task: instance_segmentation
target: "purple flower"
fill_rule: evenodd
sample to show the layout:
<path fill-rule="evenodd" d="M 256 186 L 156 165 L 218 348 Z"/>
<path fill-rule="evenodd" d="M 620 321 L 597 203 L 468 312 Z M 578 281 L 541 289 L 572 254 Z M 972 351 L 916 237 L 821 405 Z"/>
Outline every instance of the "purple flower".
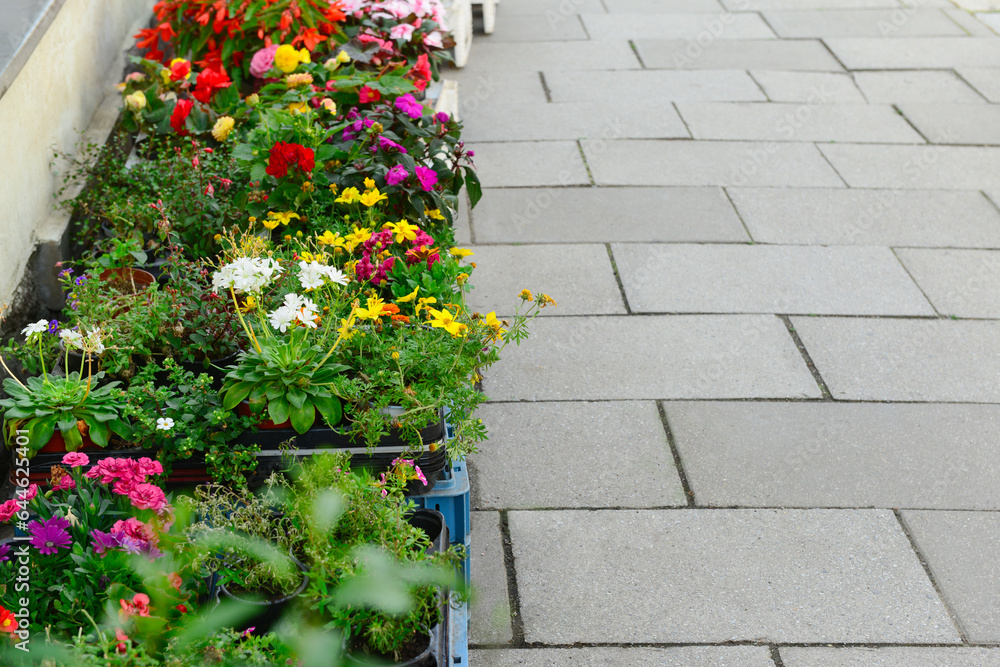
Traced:
<path fill-rule="evenodd" d="M 86 280 L 86 276 L 79 276 L 81 277 L 77 277 L 74 281 L 75 284 L 79 286 L 83 284 Z"/>
<path fill-rule="evenodd" d="M 59 328 L 59 324 L 58 320 L 54 319 L 49 322 L 48 329 L 48 333 L 55 335 Z"/>
<path fill-rule="evenodd" d="M 68 548 L 72 542 L 67 530 L 70 524 L 68 520 L 55 516 L 44 522 L 33 521 L 28 524 L 28 531 L 32 536 L 30 542 L 41 554 L 46 555 L 56 554 L 59 548 Z"/>
<path fill-rule="evenodd" d="M 409 176 L 409 172 L 401 165 L 396 165 L 388 171 L 385 178 L 388 185 L 397 185 L 403 182 Z"/>
<path fill-rule="evenodd" d="M 470 159 L 471 158 L 475 156 L 475 152 L 473 150 L 469 150 L 468 152 L 467 150 L 467 155 Z"/>
<path fill-rule="evenodd" d="M 123 534 L 119 532 L 115 534 L 107 533 L 95 529 L 91 531 L 92 547 L 95 553 L 104 557 L 108 551 L 117 548 L 121 546 L 121 537 Z"/>
<path fill-rule="evenodd" d="M 68 268 L 61 271 L 60 270 L 59 277 L 61 278 L 65 278 L 71 276 L 74 272 L 72 268 Z"/>
<path fill-rule="evenodd" d="M 424 107 L 410 94 L 405 94 L 395 99 L 395 107 L 407 114 L 410 118 L 415 119 L 420 118 L 423 114 Z"/>
<path fill-rule="evenodd" d="M 417 166 L 415 169 L 416 176 L 421 185 L 424 190 L 431 191 L 438 180 L 438 174 L 433 170 L 427 167 Z"/>
<path fill-rule="evenodd" d="M 440 123 L 445 124 L 450 121 L 450 117 L 448 113 L 443 112 L 439 112 L 435 115 L 435 119 Z"/>
<path fill-rule="evenodd" d="M 5 562 L 9 560 L 9 555 L 10 549 L 9 545 L 5 543 L 5 544 L 0 545 L 0 563 Z"/>
<path fill-rule="evenodd" d="M 378 147 L 382 149 L 387 151 L 391 149 L 397 150 L 401 153 L 406 153 L 407 151 L 404 147 L 397 143 L 384 137 L 385 136 L 378 136 Z"/>

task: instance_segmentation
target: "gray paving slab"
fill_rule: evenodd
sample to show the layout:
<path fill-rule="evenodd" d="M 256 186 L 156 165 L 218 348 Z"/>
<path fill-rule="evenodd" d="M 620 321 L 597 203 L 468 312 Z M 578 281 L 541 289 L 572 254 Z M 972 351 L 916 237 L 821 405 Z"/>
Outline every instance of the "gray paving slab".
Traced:
<path fill-rule="evenodd" d="M 917 6 L 914 11 L 906 12 L 897 8 L 872 9 L 866 10 L 856 9 L 801 11 L 767 11 L 764 15 L 768 23 L 781 38 L 875 37 L 879 38 L 907 36 L 967 36 L 966 32 L 938 9 Z"/>
<path fill-rule="evenodd" d="M 921 104 L 930 101 L 937 103 L 970 103 L 981 104 L 986 101 L 983 96 L 962 80 L 953 71 L 939 70 L 903 70 L 893 71 L 854 72 L 854 80 L 870 103 L 878 104 L 913 103 Z"/>
<path fill-rule="evenodd" d="M 781 142 L 677 141 L 652 141 L 623 140 L 610 142 L 590 141 L 581 142 L 596 185 L 751 186 L 826 187 L 840 187 L 844 183 L 813 144 Z"/>
<path fill-rule="evenodd" d="M 809 246 L 661 244 L 612 244 L 612 250 L 626 296 L 633 312 L 687 313 L 778 313 L 862 315 L 916 315 L 931 316 L 936 313 L 889 248 L 856 246 L 824 247 Z"/>
<path fill-rule="evenodd" d="M 792 244 L 969 247 L 1000 248 L 1000 211 L 978 191 L 914 190 L 866 190 L 835 188 L 729 188 L 727 192 L 754 240 L 763 243 Z"/>
<path fill-rule="evenodd" d="M 799 10 L 831 9 L 835 10 L 881 8 L 899 8 L 899 3 L 894 0 L 720 0 L 726 8 L 735 11 Z"/>
<path fill-rule="evenodd" d="M 997 297 L 1000 292 L 1000 251 L 989 250 L 926 249 L 911 248 L 907 249 L 897 249 L 896 253 L 918 285 L 940 314 L 965 318 L 1000 318 L 1000 301 Z"/>
<path fill-rule="evenodd" d="M 974 88 L 991 102 L 996 103 L 1000 103 L 1000 69 L 968 67 L 955 70 L 964 80 L 971 84 Z"/>
<path fill-rule="evenodd" d="M 850 75 L 845 73 L 815 72 L 796 72 L 765 70 L 754 70 L 749 73 L 762 88 L 771 102 L 805 102 L 811 104 L 841 104 L 866 103 L 867 101 L 855 85 Z"/>
<path fill-rule="evenodd" d="M 982 190 L 1000 188 L 1000 148 L 959 146 L 924 146 L 844 144 L 830 144 L 817 146 L 850 187 L 871 188 Z M 942 141 L 942 137 L 929 137 L 934 142 Z"/>
<path fill-rule="evenodd" d="M 604 8 L 601 0 L 503 0 L 501 9 L 498 13 L 498 22 L 513 16 L 540 16 L 545 19 L 553 21 L 580 13 L 604 13 Z M 482 57 L 477 54 L 477 58 Z"/>
<path fill-rule="evenodd" d="M 655 402 L 612 401 L 607 402 L 500 403 L 483 405 L 477 411 L 491 436 L 469 460 L 473 486 L 473 506 L 478 509 L 518 509 L 582 507 L 657 507 L 686 505 L 686 499 Z"/>
<path fill-rule="evenodd" d="M 938 103 L 929 104 L 913 103 L 904 103 L 897 105 L 903 115 L 926 137 L 933 143 L 941 143 L 979 145 L 1000 145 L 1000 107 L 989 104 L 980 104 L 974 105 Z"/>
<path fill-rule="evenodd" d="M 1000 12 L 979 12 L 975 14 L 976 19 L 984 24 L 988 27 L 995 33 L 1000 32 Z"/>
<path fill-rule="evenodd" d="M 1000 403 L 1000 386 L 997 381 L 1000 369 L 1000 321 L 972 321 L 794 317 L 792 323 L 834 398 L 844 400 L 872 400 Z"/>
<path fill-rule="evenodd" d="M 540 142 L 483 143 L 474 145 L 475 161 L 479 178 L 484 187 L 553 186 L 588 185 L 590 180 L 577 143 L 570 141 Z"/>
<path fill-rule="evenodd" d="M 745 71 L 735 69 L 706 71 L 658 70 L 603 72 L 544 71 L 545 77 L 553 102 L 620 100 L 695 101 L 767 101 L 764 93 Z"/>
<path fill-rule="evenodd" d="M 496 21 L 494 32 L 487 37 L 489 43 L 506 42 L 563 41 L 572 40 L 585 40 L 590 39 L 579 15 L 563 16 L 557 14 L 553 21 L 553 16 L 545 17 L 540 17 L 536 15 L 503 16 L 502 20 Z M 478 51 L 479 40 L 474 51 Z"/>
<path fill-rule="evenodd" d="M 547 99 L 540 74 L 532 71 L 513 71 L 509 72 L 493 71 L 476 73 L 463 69 L 452 69 L 445 74 L 446 78 L 456 80 L 459 84 L 459 115 L 461 119 L 480 112 L 484 109 L 496 105 L 502 100 L 504 104 L 537 102 L 545 103 Z"/>
<path fill-rule="evenodd" d="M 767 647 L 746 646 L 730 647 L 689 646 L 665 648 L 611 648 L 495 649 L 473 650 L 470 654 L 470 663 L 479 667 L 618 667 L 625 665 L 642 667 L 774 667 Z"/>
<path fill-rule="evenodd" d="M 783 103 L 739 103 L 725 102 L 701 103 L 683 102 L 675 105 L 694 139 L 815 142 L 926 143 L 924 139 L 889 105 L 808 103 L 803 104 Z"/>
<path fill-rule="evenodd" d="M 945 14 L 963 28 L 969 34 L 973 36 L 992 36 L 996 33 L 985 24 L 977 19 L 975 14 L 971 13 L 966 10 L 954 7 L 941 9 Z"/>
<path fill-rule="evenodd" d="M 700 402 L 676 401 L 664 403 L 670 429 L 689 483 L 698 506 L 803 507 L 856 507 L 1000 510 L 1000 464 L 996 456 L 996 443 L 1000 438 L 1000 406 L 949 404 L 899 404 L 824 402 Z"/>
<path fill-rule="evenodd" d="M 504 558 L 499 512 L 476 512 L 471 512 L 471 533 L 470 568 L 474 596 L 470 609 L 469 642 L 475 644 L 499 644 L 511 642 L 513 638 L 509 593 Z"/>
<path fill-rule="evenodd" d="M 727 69 L 740 68 L 751 69 L 825 71 L 844 71 L 842 67 L 819 40 L 715 40 L 704 46 L 693 40 L 670 40 L 636 39 L 634 43 L 645 67 L 655 69 Z"/>
<path fill-rule="evenodd" d="M 947 37 L 907 37 L 895 39 L 873 38 L 829 38 L 824 41 L 847 69 L 942 69 L 958 67 L 1000 67 L 1000 41 L 993 38 Z"/>
<path fill-rule="evenodd" d="M 672 105 L 644 102 L 627 105 L 611 100 L 599 102 L 555 103 L 536 102 L 483 105 L 477 112 L 464 115 L 463 139 L 470 142 L 489 141 L 555 140 L 641 138 L 690 138 L 688 130 Z"/>
<path fill-rule="evenodd" d="M 550 188 L 488 189 L 473 213 L 476 241 L 480 243 L 649 242 L 664 241 L 738 242 L 750 239 L 723 190 L 716 187 L 693 188 L 615 187 L 611 188 Z M 628 224 L 622 225 L 622 211 L 627 211 Z M 1000 228 L 998 228 L 996 246 L 1000 246 Z"/>
<path fill-rule="evenodd" d="M 544 309 L 545 315 L 624 314 L 626 311 L 606 246 L 602 244 L 547 244 L 543 245 L 511 245 L 471 246 L 475 254 L 466 261 L 475 261 L 477 266 L 470 282 L 474 287 L 467 297 L 469 308 L 483 312 L 493 311 L 502 316 L 514 315 L 515 307 L 522 302 L 517 296 L 526 287 L 534 293 L 545 292 L 558 302 L 558 307 Z"/>
<path fill-rule="evenodd" d="M 1000 667 L 1000 649 L 994 648 L 883 647 L 877 648 L 856 647 L 846 648 L 804 647 L 780 647 L 779 652 L 785 667 L 987 667 Z"/>
<path fill-rule="evenodd" d="M 956 614 L 970 641 L 977 643 L 1000 643 L 1000 561 L 996 558 L 1000 550 L 1000 514 L 979 512 L 948 512 L 904 511 L 902 517 L 942 591 L 945 601 Z M 995 652 L 992 657 L 998 659 Z"/>
<path fill-rule="evenodd" d="M 643 13 L 647 14 L 674 13 L 708 13 L 721 12 L 723 8 L 718 0 L 604 0 L 604 4 L 608 12 L 612 14 L 620 13 L 637 14 Z"/>
<path fill-rule="evenodd" d="M 780 319 L 765 315 L 677 315 L 636 317 L 569 317 L 538 319 L 531 323 L 531 337 L 489 370 L 484 381 L 485 393 L 497 401 L 707 398 L 815 398 L 822 395 Z"/>
<path fill-rule="evenodd" d="M 626 40 L 602 43 L 601 48 L 596 48 L 590 41 L 567 41 L 504 43 L 476 42 L 475 56 L 469 59 L 465 69 L 475 73 L 491 71 L 538 71 L 544 68 L 559 70 L 608 70 L 641 69 L 641 64 Z M 576 17 L 566 17 L 566 21 L 576 21 Z"/>
<path fill-rule="evenodd" d="M 508 514 L 526 641 L 562 644 L 577 642 L 722 642 L 727 641 L 802 642 L 956 643 L 961 639 L 892 512 L 887 510 L 605 510 L 597 511 L 512 512 Z"/>
<path fill-rule="evenodd" d="M 1000 0 L 952 0 L 957 6 L 970 11 L 996 11 L 1000 10 Z"/>
<path fill-rule="evenodd" d="M 761 39 L 774 38 L 775 34 L 757 13 L 727 14 L 724 19 L 718 10 L 713 13 L 627 14 L 584 14 L 582 19 L 590 38 L 596 41 L 643 39 L 697 39 L 702 32 L 710 39 Z"/>

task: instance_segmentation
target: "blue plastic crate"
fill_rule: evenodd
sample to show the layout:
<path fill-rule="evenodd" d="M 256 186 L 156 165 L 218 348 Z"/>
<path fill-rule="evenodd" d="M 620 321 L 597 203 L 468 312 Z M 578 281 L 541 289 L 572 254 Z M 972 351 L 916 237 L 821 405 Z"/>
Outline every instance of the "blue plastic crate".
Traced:
<path fill-rule="evenodd" d="M 426 494 L 409 497 L 418 507 L 437 510 L 443 514 L 449 529 L 451 544 L 463 544 L 466 548 L 467 556 L 462 565 L 462 574 L 467 584 L 471 583 L 469 555 L 470 547 L 470 484 L 465 462 L 458 462 L 446 468 L 433 489 Z"/>
<path fill-rule="evenodd" d="M 450 642 L 447 667 L 468 667 L 469 663 L 468 637 L 469 623 L 469 608 L 467 603 L 463 603 L 459 606 L 452 606 L 450 610 Z"/>

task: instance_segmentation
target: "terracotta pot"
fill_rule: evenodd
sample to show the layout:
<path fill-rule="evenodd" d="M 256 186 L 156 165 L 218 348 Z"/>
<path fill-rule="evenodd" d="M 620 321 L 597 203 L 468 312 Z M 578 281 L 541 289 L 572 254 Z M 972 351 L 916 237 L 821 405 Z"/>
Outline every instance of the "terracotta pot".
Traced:
<path fill-rule="evenodd" d="M 67 452 L 65 441 L 60 431 L 57 429 L 47 444 L 37 451 L 47 453 L 56 453 Z M 78 451 L 100 449 L 104 449 L 99 446 L 94 444 L 87 436 L 83 436 L 83 446 Z"/>
<path fill-rule="evenodd" d="M 99 279 L 103 281 L 109 282 L 116 279 L 129 286 L 134 285 L 136 291 L 133 293 L 137 293 L 145 289 L 156 281 L 155 275 L 141 269 L 133 268 L 115 268 L 113 269 L 107 269 L 100 274 Z"/>
<path fill-rule="evenodd" d="M 290 419 L 281 424 L 276 424 L 271 420 L 265 417 L 258 425 L 259 429 L 273 430 L 280 429 L 291 428 Z M 243 401 L 237 405 L 236 411 L 240 416 L 255 417 L 261 416 L 253 413 L 249 405 L 248 401 Z M 265 409 L 260 415 L 267 414 Z"/>

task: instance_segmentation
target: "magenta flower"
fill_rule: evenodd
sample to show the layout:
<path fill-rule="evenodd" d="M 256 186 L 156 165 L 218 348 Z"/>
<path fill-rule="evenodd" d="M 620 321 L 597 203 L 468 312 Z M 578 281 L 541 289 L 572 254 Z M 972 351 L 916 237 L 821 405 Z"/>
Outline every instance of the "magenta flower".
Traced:
<path fill-rule="evenodd" d="M 388 185 L 398 185 L 404 181 L 409 176 L 409 172 L 401 165 L 396 165 L 389 170 L 386 175 L 386 181 Z"/>
<path fill-rule="evenodd" d="M 18 500 L 12 499 L 0 504 L 0 523 L 4 523 L 10 520 L 21 508 Z"/>
<path fill-rule="evenodd" d="M 438 174 L 433 170 L 427 167 L 417 166 L 415 169 L 416 176 L 421 185 L 424 190 L 431 191 L 438 180 Z"/>
<path fill-rule="evenodd" d="M 378 147 L 386 151 L 395 150 L 401 153 L 407 153 L 407 150 L 401 145 L 381 135 L 378 138 Z"/>
<path fill-rule="evenodd" d="M 69 548 L 71 539 L 67 531 L 70 524 L 68 520 L 54 516 L 44 522 L 33 521 L 28 524 L 28 531 L 32 536 L 30 542 L 41 554 L 46 555 L 56 554 L 60 548 Z"/>
<path fill-rule="evenodd" d="M 62 463 L 72 468 L 89 465 L 90 461 L 88 456 L 81 452 L 69 452 L 62 458 Z"/>
<path fill-rule="evenodd" d="M 30 484 L 26 490 L 20 490 L 17 492 L 18 498 L 24 501 L 29 501 L 33 499 L 37 496 L 38 490 L 38 484 Z"/>
<path fill-rule="evenodd" d="M 450 118 L 449 114 L 443 112 L 439 112 L 435 115 L 435 119 L 440 123 L 445 124 L 449 122 Z"/>
<path fill-rule="evenodd" d="M 0 563 L 10 560 L 9 555 L 10 549 L 9 545 L 5 543 L 6 544 L 0 544 Z"/>
<path fill-rule="evenodd" d="M 162 464 L 158 461 L 152 460 L 147 457 L 141 457 L 136 464 L 136 468 L 137 474 L 142 476 L 144 482 L 146 476 L 153 475 L 158 475 L 163 473 L 163 469 Z"/>
<path fill-rule="evenodd" d="M 130 500 L 134 507 L 138 509 L 149 509 L 158 512 L 162 511 L 167 505 L 167 500 L 162 489 L 154 484 L 143 483 L 135 486 L 128 494 Z"/>
<path fill-rule="evenodd" d="M 53 491 L 71 490 L 76 488 L 76 483 L 74 479 L 71 475 L 63 475 L 52 487 Z"/>
<path fill-rule="evenodd" d="M 115 549 L 121 546 L 122 533 L 106 533 L 96 529 L 91 531 L 92 545 L 94 552 L 103 558 L 108 551 Z"/>
<path fill-rule="evenodd" d="M 424 107 L 410 94 L 406 94 L 396 98 L 394 105 L 396 108 L 405 113 L 412 119 L 420 118 L 423 114 Z"/>

